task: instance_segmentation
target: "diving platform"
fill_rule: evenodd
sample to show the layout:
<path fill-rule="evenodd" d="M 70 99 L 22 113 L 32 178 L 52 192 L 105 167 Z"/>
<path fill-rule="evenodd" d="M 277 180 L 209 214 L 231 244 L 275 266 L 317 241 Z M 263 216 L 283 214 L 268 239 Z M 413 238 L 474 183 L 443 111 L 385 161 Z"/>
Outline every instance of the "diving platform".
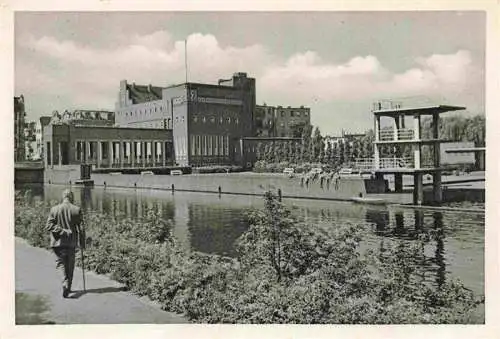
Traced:
<path fill-rule="evenodd" d="M 440 150 L 440 143 L 447 141 L 439 137 L 439 124 L 440 114 L 452 111 L 464 110 L 466 107 L 439 104 L 405 105 L 404 101 L 392 100 L 380 100 L 372 104 L 372 113 L 374 117 L 375 134 L 373 159 L 357 159 L 354 165 L 365 171 L 369 169 L 377 178 L 382 179 L 384 175 L 394 175 L 395 192 L 403 192 L 403 175 L 412 175 L 414 180 L 413 203 L 420 206 L 424 201 L 423 186 L 423 174 L 430 174 L 433 178 L 433 203 L 440 203 L 442 199 L 442 184 L 441 180 L 443 168 L 441 167 Z M 428 116 L 432 117 L 430 136 L 424 137 L 422 130 L 422 116 Z M 422 152 L 424 146 L 429 147 L 431 154 L 430 158 L 423 159 Z M 411 157 L 403 157 L 402 147 L 411 148 Z M 389 124 L 382 128 L 381 119 L 389 120 Z M 388 147 L 392 149 L 389 153 L 392 157 L 383 156 Z M 413 125 L 407 127 L 409 123 Z"/>

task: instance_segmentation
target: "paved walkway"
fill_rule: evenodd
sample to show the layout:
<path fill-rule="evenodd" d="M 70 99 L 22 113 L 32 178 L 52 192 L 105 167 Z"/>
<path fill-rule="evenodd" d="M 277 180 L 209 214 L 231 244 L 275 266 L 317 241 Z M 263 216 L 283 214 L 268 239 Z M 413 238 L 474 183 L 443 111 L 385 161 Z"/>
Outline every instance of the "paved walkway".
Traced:
<path fill-rule="evenodd" d="M 48 307 L 48 311 L 44 318 L 57 324 L 129 324 L 152 323 L 156 324 L 175 323 L 187 323 L 187 320 L 180 315 L 163 311 L 155 304 L 146 298 L 141 298 L 123 290 L 123 286 L 105 276 L 96 274 L 92 272 L 86 272 L 86 293 L 83 292 L 82 272 L 80 268 L 75 267 L 72 298 L 66 299 L 62 298 L 60 278 L 55 268 L 55 259 L 52 253 L 44 249 L 32 247 L 23 239 L 15 238 L 15 247 L 16 293 L 28 295 L 44 300 Z"/>

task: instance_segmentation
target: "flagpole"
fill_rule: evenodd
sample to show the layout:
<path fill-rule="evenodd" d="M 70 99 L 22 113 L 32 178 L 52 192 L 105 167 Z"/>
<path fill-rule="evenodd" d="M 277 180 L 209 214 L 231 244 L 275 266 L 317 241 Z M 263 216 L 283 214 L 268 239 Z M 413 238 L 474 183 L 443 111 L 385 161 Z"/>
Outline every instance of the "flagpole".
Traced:
<path fill-rule="evenodd" d="M 188 73 L 187 56 L 187 39 L 185 39 L 185 80 L 187 84 L 188 81 Z"/>

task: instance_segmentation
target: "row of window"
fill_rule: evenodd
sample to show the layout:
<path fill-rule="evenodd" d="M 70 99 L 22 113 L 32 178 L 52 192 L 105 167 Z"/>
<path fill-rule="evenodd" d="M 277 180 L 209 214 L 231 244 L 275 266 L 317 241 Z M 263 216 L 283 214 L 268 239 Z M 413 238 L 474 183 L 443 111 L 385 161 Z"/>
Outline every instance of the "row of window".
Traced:
<path fill-rule="evenodd" d="M 217 118 L 213 116 L 209 117 L 204 116 L 200 118 L 197 116 L 193 116 L 192 120 L 195 124 L 199 121 L 203 123 L 208 123 L 206 122 L 213 123 L 217 123 L 222 124 L 224 123 L 231 124 L 231 122 L 235 122 L 233 123 L 237 125 L 239 124 L 239 119 L 237 118 L 226 117 L 226 118 L 221 117 Z"/>
<path fill-rule="evenodd" d="M 135 117 L 144 115 L 148 114 L 150 115 L 157 112 L 163 112 L 164 108 L 163 106 L 156 106 L 152 107 L 144 108 L 132 111 L 118 112 L 117 111 L 118 115 L 123 115 L 126 117 Z"/>
<path fill-rule="evenodd" d="M 84 159 L 85 158 L 96 158 L 98 150 L 99 144 L 96 142 L 89 142 L 89 146 L 87 149 L 85 142 L 75 141 L 75 156 L 76 160 L 82 160 L 82 155 Z M 145 147 L 145 154 L 148 158 L 154 154 L 156 157 L 161 156 L 162 152 L 162 142 L 144 142 Z M 126 142 L 124 144 L 123 155 L 127 158 L 131 156 L 134 143 Z M 101 146 L 100 152 L 102 158 L 108 158 L 109 148 L 109 144 L 106 142 L 100 144 Z M 118 158 L 120 151 L 120 145 L 117 143 L 113 143 L 111 147 L 111 151 L 115 159 Z M 142 144 L 136 143 L 134 152 L 137 159 L 142 156 Z M 154 149 L 152 148 L 154 143 Z M 166 145 L 163 147 L 167 147 Z"/>
<path fill-rule="evenodd" d="M 289 111 L 281 110 L 279 111 L 269 111 L 265 112 L 266 117 L 267 116 L 271 115 L 270 116 L 278 117 L 279 116 L 283 118 L 287 115 L 287 112 L 291 113 L 288 115 L 291 117 L 300 117 L 302 116 L 307 117 L 309 116 L 309 112 L 307 111 L 302 112 L 300 111 Z M 263 116 L 263 114 L 261 112 L 257 111 L 256 114 L 256 116 Z"/>
<path fill-rule="evenodd" d="M 191 135 L 191 156 L 229 156 L 229 137 L 220 135 Z"/>

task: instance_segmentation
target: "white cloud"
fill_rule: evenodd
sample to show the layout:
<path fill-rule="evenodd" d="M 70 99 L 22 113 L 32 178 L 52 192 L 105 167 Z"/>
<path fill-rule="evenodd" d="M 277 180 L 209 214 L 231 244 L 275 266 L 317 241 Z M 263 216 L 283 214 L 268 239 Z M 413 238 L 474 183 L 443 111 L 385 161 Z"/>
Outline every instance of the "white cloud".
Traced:
<path fill-rule="evenodd" d="M 379 97 L 439 94 L 450 99 L 466 97 L 481 101 L 484 88 L 482 71 L 474 63 L 470 52 L 461 50 L 453 54 L 442 55 L 438 54 L 417 58 L 413 68 L 395 74 L 382 65 L 375 55 L 355 56 L 343 63 L 334 63 L 321 58 L 315 51 L 307 51 L 293 55 L 287 59 L 271 54 L 263 45 L 253 45 L 244 47 L 222 46 L 214 35 L 195 33 L 188 37 L 188 56 L 190 81 L 215 83 L 218 79 L 230 77 L 234 72 L 243 71 L 257 79 L 257 101 L 283 105 L 305 105 L 313 108 L 313 120 L 316 124 L 327 122 L 331 117 L 325 107 L 336 102 L 364 101 Z M 165 85 L 184 81 L 184 41 L 174 41 L 167 31 L 159 31 L 148 35 L 133 35 L 127 44 L 111 49 L 100 49 L 67 41 L 59 41 L 51 37 L 24 39 L 20 51 L 31 51 L 16 61 L 16 88 L 17 92 L 36 93 L 40 97 L 52 98 L 56 92 L 62 97 L 61 104 L 77 107 L 114 107 L 120 79 L 146 84 Z M 321 107 L 322 112 L 314 112 L 314 107 Z"/>

